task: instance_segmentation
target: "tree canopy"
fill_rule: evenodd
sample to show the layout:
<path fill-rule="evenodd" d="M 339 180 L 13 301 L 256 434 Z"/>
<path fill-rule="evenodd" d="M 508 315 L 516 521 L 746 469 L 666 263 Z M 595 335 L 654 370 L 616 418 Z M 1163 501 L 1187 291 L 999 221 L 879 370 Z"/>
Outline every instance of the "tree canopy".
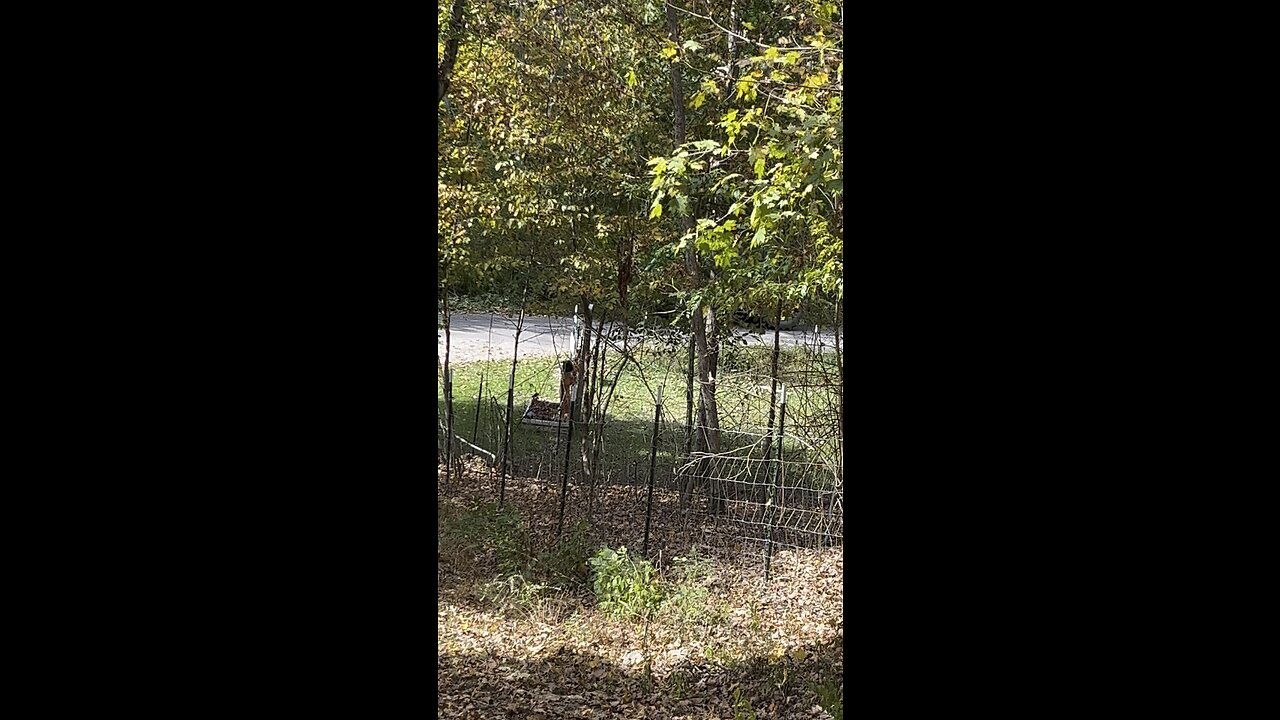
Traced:
<path fill-rule="evenodd" d="M 841 6 L 830 2 L 758 0 L 656 2 L 652 0 L 441 0 L 439 6 L 438 259 L 445 283 L 455 292 L 492 292 L 558 302 L 565 308 L 586 300 L 615 313 L 681 307 L 685 316 L 714 310 L 722 315 L 741 308 L 769 317 L 780 303 L 789 310 L 815 295 L 837 301 L 843 294 L 843 30 Z M 673 128 L 678 102 L 684 126 L 680 143 Z"/>

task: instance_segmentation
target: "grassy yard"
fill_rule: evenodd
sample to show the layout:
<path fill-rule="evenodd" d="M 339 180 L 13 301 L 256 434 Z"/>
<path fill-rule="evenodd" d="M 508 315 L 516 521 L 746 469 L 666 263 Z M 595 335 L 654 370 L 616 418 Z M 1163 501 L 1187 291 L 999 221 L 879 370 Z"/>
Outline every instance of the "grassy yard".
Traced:
<path fill-rule="evenodd" d="M 636 363 L 624 363 L 617 352 L 607 351 L 603 373 L 607 399 L 601 467 L 622 479 L 646 474 L 656 401 L 660 391 L 663 402 L 661 430 L 656 463 L 659 478 L 670 478 L 672 466 L 683 453 L 685 441 L 687 355 L 648 342 L 635 349 Z M 785 348 L 780 357 L 781 382 L 788 383 L 788 435 L 801 436 L 784 444 L 784 456 L 795 460 L 830 452 L 830 437 L 834 432 L 837 372 L 832 354 L 816 358 L 799 348 Z M 770 388 L 769 374 L 771 349 L 758 347 L 731 347 L 722 353 L 717 393 L 723 449 L 742 447 L 758 440 L 768 424 Z M 510 359 L 454 365 L 454 427 L 457 434 L 500 457 Z M 558 359 L 551 357 L 522 359 L 516 367 L 513 406 L 514 415 L 511 455 L 518 471 L 535 474 L 563 464 L 564 431 L 519 424 L 519 418 L 534 393 L 547 400 L 559 400 Z M 437 381 L 438 405 L 443 423 L 444 409 L 443 386 Z M 831 427 L 817 434 L 809 426 L 816 419 Z M 576 446 L 583 435 L 581 425 L 574 429 Z M 615 387 L 609 397 L 608 385 Z"/>

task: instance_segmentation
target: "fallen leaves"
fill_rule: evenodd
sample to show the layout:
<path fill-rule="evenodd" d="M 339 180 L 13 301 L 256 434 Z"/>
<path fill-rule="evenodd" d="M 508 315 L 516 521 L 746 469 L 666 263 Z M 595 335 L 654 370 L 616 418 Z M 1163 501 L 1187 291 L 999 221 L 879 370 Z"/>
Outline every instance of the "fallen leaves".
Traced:
<path fill-rule="evenodd" d="M 768 583 L 764 582 L 759 552 L 747 554 L 698 527 L 699 520 L 681 517 L 672 498 L 661 503 L 655 490 L 655 516 L 650 539 L 651 556 L 662 572 L 673 572 L 672 558 L 691 555 L 693 537 L 709 568 L 702 579 L 708 607 L 725 607 L 723 614 L 708 613 L 693 618 L 664 614 L 647 624 L 609 619 L 597 611 L 591 594 L 568 580 L 553 587 L 542 601 L 556 612 L 520 611 L 488 601 L 476 588 L 493 581 L 496 570 L 487 555 L 478 563 L 465 553 L 441 554 L 438 605 L 438 718 L 530 718 L 541 720 L 568 718 L 648 718 L 671 720 L 731 718 L 748 706 L 759 718 L 830 718 L 816 703 L 815 685 L 841 676 L 843 668 L 843 548 L 777 551 Z M 605 543 L 640 548 L 645 514 L 636 511 L 641 496 L 620 487 L 596 492 L 587 548 Z M 508 480 L 506 501 L 520 511 L 531 557 L 554 546 L 559 487 L 550 492 L 543 483 L 519 478 Z M 493 498 L 488 474 L 467 470 L 439 500 L 442 507 L 475 507 Z M 587 517 L 584 509 L 569 505 L 565 528 Z"/>

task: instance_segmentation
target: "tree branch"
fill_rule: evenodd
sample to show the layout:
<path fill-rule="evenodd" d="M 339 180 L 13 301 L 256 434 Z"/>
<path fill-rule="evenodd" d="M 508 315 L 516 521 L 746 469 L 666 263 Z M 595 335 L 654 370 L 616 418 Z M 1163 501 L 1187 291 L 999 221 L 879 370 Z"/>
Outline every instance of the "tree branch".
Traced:
<path fill-rule="evenodd" d="M 737 33 L 717 23 L 713 18 L 696 13 L 676 6 L 669 2 L 663 2 L 666 6 L 678 11 L 710 22 L 716 27 L 725 33 L 765 49 L 775 47 L 780 50 L 824 50 L 839 54 L 843 53 L 842 49 L 832 48 L 821 48 L 802 46 L 790 47 L 774 46 L 751 39 L 748 37 Z"/>

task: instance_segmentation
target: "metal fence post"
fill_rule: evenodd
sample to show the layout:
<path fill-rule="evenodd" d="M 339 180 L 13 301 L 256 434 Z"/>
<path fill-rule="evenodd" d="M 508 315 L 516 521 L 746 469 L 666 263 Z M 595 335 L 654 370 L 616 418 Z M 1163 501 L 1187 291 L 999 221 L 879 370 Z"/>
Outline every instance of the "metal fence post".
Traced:
<path fill-rule="evenodd" d="M 647 552 L 650 533 L 653 497 L 656 453 L 656 447 L 659 430 L 659 425 L 662 406 L 662 388 L 659 386 L 658 390 L 651 444 L 650 462 L 648 484 L 648 495 L 647 499 L 645 531 L 642 549 L 642 556 L 647 556 Z"/>
<path fill-rule="evenodd" d="M 482 394 L 486 375 L 482 374 L 480 380 L 480 384 L 477 393 L 476 407 L 474 416 L 472 438 L 473 443 L 479 443 L 478 436 L 478 423 L 480 412 Z"/>
<path fill-rule="evenodd" d="M 453 469 L 453 449 L 454 445 L 453 438 L 454 430 L 453 421 L 454 417 L 452 400 L 453 394 L 453 385 L 452 381 L 453 369 L 451 368 L 446 372 L 445 383 L 446 421 L 446 462 L 445 485 L 449 487 Z"/>
<path fill-rule="evenodd" d="M 776 523 L 780 510 L 777 504 L 781 502 L 780 471 L 782 463 L 782 450 L 783 430 L 786 412 L 786 383 L 781 385 L 781 402 L 779 410 L 779 419 L 776 440 L 776 462 L 774 470 L 774 486 L 771 490 L 769 519 L 765 561 L 765 582 L 769 579 Z"/>
<path fill-rule="evenodd" d="M 514 383 L 518 361 L 518 348 L 525 315 L 524 301 L 522 297 L 522 305 L 514 336 L 513 355 L 508 387 L 505 424 L 503 439 L 503 463 L 500 476 L 500 495 L 498 507 L 500 512 L 503 508 L 505 499 L 505 489 L 507 472 L 510 471 L 514 482 L 514 469 L 510 459 L 510 448 L 512 436 Z"/>

